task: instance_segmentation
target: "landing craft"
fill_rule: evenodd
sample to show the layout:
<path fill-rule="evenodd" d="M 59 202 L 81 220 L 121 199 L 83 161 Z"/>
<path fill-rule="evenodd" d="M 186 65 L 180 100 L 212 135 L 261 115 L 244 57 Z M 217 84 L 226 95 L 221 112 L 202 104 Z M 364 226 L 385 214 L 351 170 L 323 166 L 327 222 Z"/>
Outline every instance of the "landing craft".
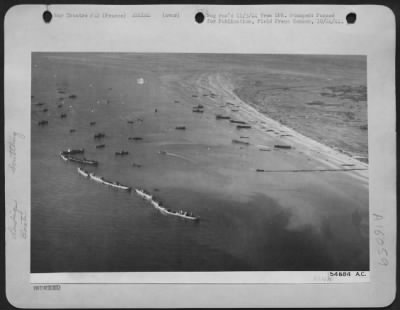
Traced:
<path fill-rule="evenodd" d="M 249 125 L 237 125 L 236 128 L 239 129 L 249 129 L 252 127 Z"/>

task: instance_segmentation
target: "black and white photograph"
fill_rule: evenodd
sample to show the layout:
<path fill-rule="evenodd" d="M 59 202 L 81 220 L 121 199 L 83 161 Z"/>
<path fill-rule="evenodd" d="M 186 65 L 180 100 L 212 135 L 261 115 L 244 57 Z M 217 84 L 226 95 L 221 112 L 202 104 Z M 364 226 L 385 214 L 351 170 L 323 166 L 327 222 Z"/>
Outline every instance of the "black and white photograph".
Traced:
<path fill-rule="evenodd" d="M 330 270 L 369 271 L 368 160 L 368 142 L 366 64 L 366 56 L 189 54 L 82 53 L 32 53 L 31 158 L 32 209 L 31 273 L 74 272 L 186 271 L 323 271 Z"/>
<path fill-rule="evenodd" d="M 18 308 L 252 308 L 385 307 L 396 297 L 396 161 L 395 16 L 389 7 L 376 5 L 49 5 L 18 5 L 8 9 L 4 23 L 5 252 L 6 294 L 8 302 Z"/>

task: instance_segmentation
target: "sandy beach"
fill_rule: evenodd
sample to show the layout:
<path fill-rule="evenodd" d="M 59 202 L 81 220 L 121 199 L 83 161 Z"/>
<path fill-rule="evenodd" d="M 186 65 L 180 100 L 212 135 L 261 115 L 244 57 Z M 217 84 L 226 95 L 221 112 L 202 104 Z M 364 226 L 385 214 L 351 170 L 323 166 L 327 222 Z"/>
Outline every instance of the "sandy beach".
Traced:
<path fill-rule="evenodd" d="M 32 272 L 137 271 L 344 270 L 369 270 L 368 228 L 368 155 L 366 113 L 366 78 L 364 58 L 339 56 L 200 55 L 136 54 L 33 54 L 32 72 Z M 163 215 L 134 193 L 127 193 L 105 187 L 82 177 L 76 170 L 79 165 L 61 160 L 58 153 L 69 148 L 84 148 L 86 158 L 99 161 L 98 167 L 84 167 L 94 173 L 136 188 L 144 188 L 172 209 L 192 212 L 201 218 L 198 223 Z M 116 156 L 115 151 L 128 151 L 127 156 Z M 105 138 L 93 139 L 96 133 L 105 133 Z M 44 126 L 37 125 L 42 119 L 49 122 Z"/>

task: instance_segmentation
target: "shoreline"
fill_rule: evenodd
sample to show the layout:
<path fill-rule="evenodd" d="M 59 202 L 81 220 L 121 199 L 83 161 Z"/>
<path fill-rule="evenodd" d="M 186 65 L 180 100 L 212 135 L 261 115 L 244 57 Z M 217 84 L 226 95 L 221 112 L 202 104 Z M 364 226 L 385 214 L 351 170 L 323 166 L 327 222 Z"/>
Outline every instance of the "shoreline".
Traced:
<path fill-rule="evenodd" d="M 326 144 L 303 133 L 288 125 L 289 124 L 284 124 L 278 120 L 272 117 L 265 112 L 262 112 L 260 107 L 257 104 L 253 103 L 248 103 L 241 99 L 239 94 L 237 94 L 236 90 L 237 89 L 233 90 L 234 94 L 242 101 L 246 104 L 254 109 L 259 113 L 268 118 L 276 122 L 283 128 L 297 132 L 298 134 L 303 136 L 314 141 L 339 153 L 349 157 L 352 159 L 357 160 L 358 163 L 364 164 L 368 166 L 368 154 L 365 157 L 363 154 L 359 154 L 353 153 L 350 151 L 341 149 L 333 145 Z M 361 159 L 366 159 L 367 161 L 359 160 Z"/>
<path fill-rule="evenodd" d="M 351 269 L 368 267 L 368 171 L 351 171 L 341 164 L 355 164 L 354 168 L 367 166 L 305 136 L 265 115 L 235 94 L 235 72 L 242 72 L 255 82 L 258 63 L 251 69 L 246 61 L 237 68 L 229 61 L 215 69 L 213 63 L 207 65 L 197 59 L 178 57 L 185 66 L 180 72 L 172 66 L 174 58 L 156 55 L 148 58 L 100 56 L 82 57 L 78 55 L 64 60 L 33 58 L 33 101 L 45 101 L 48 114 L 41 111 L 44 107 L 32 108 L 32 120 L 49 119 L 49 125 L 41 128 L 32 121 L 32 193 L 33 227 L 32 258 L 34 270 L 71 271 L 123 270 L 180 271 L 187 269 L 196 271 L 213 268 L 217 270 L 280 269 Z M 98 176 L 103 175 L 136 188 L 145 188 L 173 210 L 189 211 L 202 219 L 199 225 L 193 225 L 172 216 L 165 216 L 159 208 L 136 195 L 124 193 L 86 180 L 76 172 L 76 165 L 70 165 L 56 156 L 61 149 L 84 147 L 87 156 L 101 163 L 92 171 Z M 215 118 L 220 113 L 252 126 L 238 130 L 236 123 Z M 105 131 L 105 148 L 97 149 L 94 134 Z M 328 165 L 341 168 L 340 172 L 319 173 L 318 169 L 329 171 Z M 282 170 L 286 173 L 257 173 L 256 168 L 268 170 Z M 115 156 L 115 151 L 127 150 L 130 154 L 123 157 Z M 193 113 L 193 108 L 204 104 L 204 113 Z M 67 98 L 63 109 L 57 106 L 59 97 Z M 274 148 L 279 144 L 290 144 L 292 149 Z M 140 142 L 129 141 L 129 137 L 144 137 Z M 311 259 L 306 260 L 308 253 L 318 253 Z M 297 252 L 305 254 L 302 261 L 296 256 Z M 137 78 L 144 78 L 144 84 L 136 84 Z M 68 113 L 66 118 L 60 119 L 59 113 Z M 186 130 L 176 130 L 176 126 L 186 126 Z M 232 141 L 245 141 L 250 144 L 237 144 Z M 83 59 L 88 59 L 88 65 L 82 65 Z M 69 99 L 70 92 L 78 97 Z M 66 93 L 60 96 L 58 88 Z M 134 168 L 133 162 L 142 165 Z M 98 63 L 105 63 L 99 70 Z M 359 223 L 352 221 L 355 215 Z"/>
<path fill-rule="evenodd" d="M 347 172 L 358 179 L 368 183 L 368 164 L 359 160 L 354 156 L 349 155 L 328 145 L 326 145 L 305 135 L 282 123 L 266 115 L 241 99 L 235 92 L 233 86 L 226 78 L 219 74 L 212 76 L 208 76 L 208 85 L 201 85 L 201 88 L 209 90 L 220 95 L 227 101 L 234 101 L 239 105 L 239 109 L 236 113 L 253 125 L 253 128 L 272 138 L 282 139 L 281 135 L 286 135 L 283 141 L 289 142 L 302 152 L 310 156 L 315 160 L 322 164 L 326 165 L 331 168 L 342 169 L 347 165 L 352 165 L 352 168 L 359 169 L 367 169 L 365 170 L 356 170 Z M 273 131 L 266 132 L 265 127 Z M 279 134 L 273 133 L 278 132 Z"/>

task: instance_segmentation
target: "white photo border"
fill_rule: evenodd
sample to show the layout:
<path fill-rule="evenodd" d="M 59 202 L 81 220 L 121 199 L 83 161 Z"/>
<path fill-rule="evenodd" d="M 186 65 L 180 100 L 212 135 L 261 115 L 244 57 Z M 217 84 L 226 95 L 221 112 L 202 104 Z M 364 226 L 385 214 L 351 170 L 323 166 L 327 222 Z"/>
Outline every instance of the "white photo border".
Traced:
<path fill-rule="evenodd" d="M 77 13 L 82 12 L 150 12 L 151 17 L 146 19 L 90 21 L 86 18 L 54 19 L 49 25 L 43 22 L 42 15 L 46 5 L 19 5 L 11 8 L 5 16 L 5 94 L 6 260 L 6 280 L 7 298 L 16 307 L 233 307 L 266 307 L 383 306 L 389 304 L 395 296 L 396 226 L 395 61 L 395 22 L 393 12 L 385 6 L 363 5 L 293 6 L 289 5 L 245 6 L 182 5 L 132 6 L 57 5 L 46 7 L 55 15 L 61 12 Z M 43 275 L 47 280 L 30 274 L 30 122 L 31 52 L 79 52 L 208 53 L 356 55 L 367 55 L 368 118 L 370 225 L 370 271 L 364 283 L 358 283 L 353 277 L 351 283 L 329 279 L 329 272 L 308 272 L 304 275 L 287 272 L 275 274 L 269 272 L 241 273 L 200 273 L 196 282 L 190 273 L 163 273 L 161 281 L 158 273 L 152 273 L 143 280 L 135 281 L 140 273 L 107 273 L 85 274 L 57 274 L 64 277 L 63 282 L 51 275 Z M 193 16 L 199 11 L 208 13 L 255 11 L 306 13 L 310 11 L 333 12 L 342 19 L 350 12 L 357 13 L 357 22 L 352 25 L 325 24 L 314 27 L 310 25 L 253 25 L 196 24 Z M 167 10 L 180 12 L 180 21 L 162 21 L 162 13 Z M 49 294 L 50 289 L 34 289 L 38 282 L 42 284 L 59 284 L 60 288 Z M 17 213 L 26 219 L 17 225 L 12 217 Z M 6 148 L 9 142 L 14 141 L 15 154 Z M 274 279 L 271 283 L 265 279 L 270 276 Z M 103 280 L 111 276 L 110 282 Z M 141 31 L 132 31 L 136 27 Z M 113 29 L 111 36 L 109 26 Z"/>

